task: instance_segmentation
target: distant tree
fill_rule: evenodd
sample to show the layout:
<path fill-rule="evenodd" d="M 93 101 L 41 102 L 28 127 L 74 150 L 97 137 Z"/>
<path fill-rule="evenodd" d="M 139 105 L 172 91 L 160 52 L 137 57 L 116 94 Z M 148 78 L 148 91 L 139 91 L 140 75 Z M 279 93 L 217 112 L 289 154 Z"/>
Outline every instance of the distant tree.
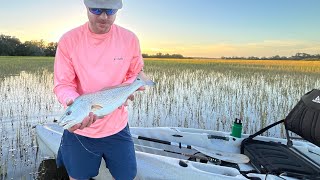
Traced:
<path fill-rule="evenodd" d="M 48 43 L 44 50 L 45 56 L 53 56 L 51 57 L 55 56 L 56 51 L 58 43 L 54 42 L 50 42 L 52 43 Z"/>
<path fill-rule="evenodd" d="M 44 51 L 45 47 L 44 42 L 43 40 L 39 41 L 26 41 L 21 47 L 20 52 L 21 50 L 21 55 L 26 56 L 45 56 L 45 52 Z"/>
<path fill-rule="evenodd" d="M 150 56 L 147 54 L 142 54 L 142 57 L 147 58 Z"/>
<path fill-rule="evenodd" d="M 20 40 L 17 38 L 9 36 L 3 35 L 1 33 L 0 38 L 0 56 L 11 56 L 15 55 L 16 48 L 21 44 Z"/>
<path fill-rule="evenodd" d="M 16 48 L 15 55 L 18 56 L 27 56 L 26 47 L 24 43 L 21 44 L 17 46 L 19 47 Z"/>
<path fill-rule="evenodd" d="M 279 60 L 280 58 L 280 56 L 278 55 L 274 55 L 276 56 L 273 56 L 269 59 L 275 60 Z"/>
<path fill-rule="evenodd" d="M 156 53 L 155 55 L 142 54 L 143 57 L 146 58 L 171 58 L 180 59 L 184 58 L 184 56 L 180 54 L 173 54 L 171 55 L 167 53 L 165 54 L 158 52 L 160 53 Z"/>
<path fill-rule="evenodd" d="M 246 59 L 253 60 L 259 60 L 259 57 L 251 56 Z"/>
<path fill-rule="evenodd" d="M 293 57 L 292 55 L 292 59 L 300 60 L 304 59 L 308 59 L 313 58 L 313 56 L 309 54 L 305 53 L 296 53 Z"/>
<path fill-rule="evenodd" d="M 174 58 L 180 59 L 184 58 L 183 55 L 179 54 L 172 54 L 171 57 Z"/>

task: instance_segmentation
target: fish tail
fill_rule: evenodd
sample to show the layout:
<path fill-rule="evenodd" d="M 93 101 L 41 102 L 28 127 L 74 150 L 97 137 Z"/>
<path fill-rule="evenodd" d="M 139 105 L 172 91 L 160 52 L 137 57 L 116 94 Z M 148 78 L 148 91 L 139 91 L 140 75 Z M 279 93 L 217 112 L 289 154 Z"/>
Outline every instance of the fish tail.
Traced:
<path fill-rule="evenodd" d="M 146 85 L 151 86 L 155 86 L 156 83 L 154 81 L 150 80 L 146 81 L 145 80 Z"/>
<path fill-rule="evenodd" d="M 139 78 L 144 81 L 146 85 L 153 86 L 156 84 L 156 83 L 146 76 L 144 72 L 142 71 L 141 71 L 138 76 L 138 78 Z"/>

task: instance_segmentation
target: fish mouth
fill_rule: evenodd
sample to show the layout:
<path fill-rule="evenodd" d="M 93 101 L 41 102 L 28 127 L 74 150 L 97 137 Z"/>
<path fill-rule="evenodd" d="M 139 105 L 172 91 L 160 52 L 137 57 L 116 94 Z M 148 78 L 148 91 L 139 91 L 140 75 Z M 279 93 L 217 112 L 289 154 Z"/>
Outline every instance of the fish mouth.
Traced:
<path fill-rule="evenodd" d="M 72 122 L 74 120 L 64 120 L 63 121 L 64 117 L 60 117 L 62 118 L 58 121 L 58 125 L 64 127 Z"/>
<path fill-rule="evenodd" d="M 58 123 L 59 126 L 63 127 L 63 129 L 68 129 L 74 125 L 72 125 L 73 121 L 71 120 L 69 121 L 66 122 L 66 121 Z"/>
<path fill-rule="evenodd" d="M 63 127 L 67 125 L 69 123 L 67 122 L 62 122 L 58 123 L 58 124 Z"/>

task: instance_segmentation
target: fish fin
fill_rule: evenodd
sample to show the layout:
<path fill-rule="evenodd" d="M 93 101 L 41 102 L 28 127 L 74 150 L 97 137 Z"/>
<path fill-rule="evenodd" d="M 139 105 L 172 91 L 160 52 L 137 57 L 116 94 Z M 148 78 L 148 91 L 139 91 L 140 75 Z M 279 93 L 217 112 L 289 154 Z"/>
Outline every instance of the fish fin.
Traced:
<path fill-rule="evenodd" d="M 91 111 L 94 112 L 103 108 L 104 107 L 98 104 L 93 104 L 91 107 Z"/>
<path fill-rule="evenodd" d="M 147 77 L 143 71 L 140 71 L 138 75 L 136 76 L 136 80 L 138 79 L 144 81 L 146 85 L 153 86 L 156 84 L 156 83 L 152 81 L 149 77 Z M 107 90 L 109 89 L 113 89 L 117 88 L 131 85 L 131 83 L 124 83 L 114 86 L 106 87 L 100 90 L 101 91 Z"/>
<path fill-rule="evenodd" d="M 105 90 L 117 88 L 131 85 L 128 83 L 124 83 L 119 85 L 107 87 L 100 90 L 100 91 L 104 91 Z"/>

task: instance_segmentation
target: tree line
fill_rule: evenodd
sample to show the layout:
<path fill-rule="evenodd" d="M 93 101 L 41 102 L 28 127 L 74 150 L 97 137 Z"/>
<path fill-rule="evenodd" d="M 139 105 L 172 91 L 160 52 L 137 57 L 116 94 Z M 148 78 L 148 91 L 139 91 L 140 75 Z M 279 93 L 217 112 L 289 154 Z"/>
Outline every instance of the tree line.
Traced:
<path fill-rule="evenodd" d="M 0 56 L 55 56 L 55 54 L 57 47 L 58 43 L 56 42 L 51 42 L 47 44 L 42 40 L 38 41 L 27 41 L 23 43 L 17 38 L 15 37 L 1 34 L 0 37 Z M 158 53 L 154 55 L 143 54 L 141 55 L 145 58 L 185 58 L 180 54 L 171 54 L 173 55 L 167 54 Z"/>
<path fill-rule="evenodd" d="M 37 41 L 31 40 L 33 41 L 26 41 L 23 43 L 16 37 L 0 34 L 0 56 L 54 56 L 57 48 L 58 43 L 56 42 L 45 43 L 43 40 Z M 236 56 L 228 57 L 223 56 L 221 59 L 233 59 L 256 60 L 303 60 L 307 59 L 312 60 L 320 60 L 320 54 L 313 55 L 305 53 L 297 53 L 294 55 L 289 57 L 276 55 L 269 57 L 257 57 L 253 56 L 245 57 L 240 57 Z M 178 59 L 189 58 L 191 57 L 185 57 L 180 54 L 158 53 L 154 55 L 144 54 L 141 55 L 145 58 L 173 58 Z"/>
<path fill-rule="evenodd" d="M 160 53 L 158 53 L 154 55 L 144 54 L 141 55 L 145 58 L 170 58 L 181 59 L 185 58 L 183 55 L 179 54 L 171 54 L 171 55 L 167 53 L 166 54 Z"/>
<path fill-rule="evenodd" d="M 257 57 L 253 56 L 247 57 L 240 57 L 236 56 L 230 57 L 221 57 L 221 59 L 236 59 L 253 60 L 319 60 L 320 58 L 320 54 L 315 54 L 313 55 L 305 53 L 297 53 L 294 55 L 289 57 L 285 56 L 281 56 L 277 55 L 269 57 Z"/>
<path fill-rule="evenodd" d="M 42 40 L 38 41 L 33 41 L 35 40 L 29 41 L 25 41 L 23 44 L 18 38 L 1 34 L 0 37 L 0 56 L 54 56 L 57 47 L 57 43 L 55 42 L 51 42 L 47 44 Z"/>

